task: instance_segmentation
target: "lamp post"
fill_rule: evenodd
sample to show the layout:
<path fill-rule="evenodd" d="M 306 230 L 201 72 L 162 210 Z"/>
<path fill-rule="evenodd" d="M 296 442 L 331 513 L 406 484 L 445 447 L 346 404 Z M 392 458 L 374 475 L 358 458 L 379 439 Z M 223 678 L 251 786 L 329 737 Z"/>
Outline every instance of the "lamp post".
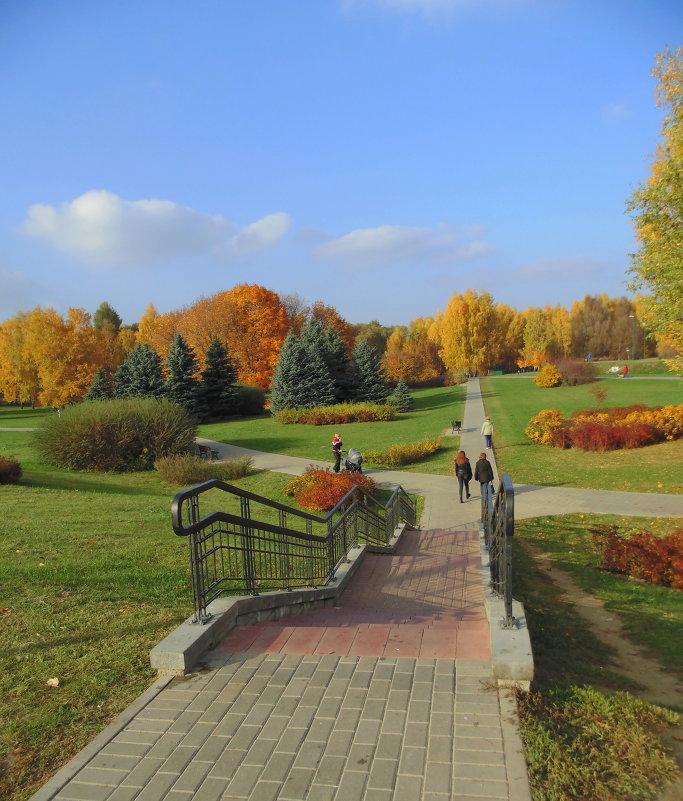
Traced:
<path fill-rule="evenodd" d="M 636 357 L 636 331 L 635 326 L 636 314 L 630 314 L 629 317 L 632 321 L 631 325 L 632 331 L 632 349 L 631 347 L 632 358 L 635 359 Z"/>

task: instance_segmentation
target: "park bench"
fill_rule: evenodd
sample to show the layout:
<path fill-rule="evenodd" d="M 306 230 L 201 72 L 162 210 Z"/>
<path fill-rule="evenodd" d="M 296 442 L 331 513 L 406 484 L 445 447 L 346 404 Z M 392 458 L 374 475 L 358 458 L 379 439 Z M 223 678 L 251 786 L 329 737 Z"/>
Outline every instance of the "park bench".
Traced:
<path fill-rule="evenodd" d="M 199 452 L 199 456 L 204 459 L 211 461 L 219 458 L 219 454 L 218 450 L 214 449 L 207 445 L 201 444 L 197 444 Z"/>
<path fill-rule="evenodd" d="M 461 430 L 461 421 L 457 420 L 453 420 L 451 421 L 452 429 L 452 433 L 459 433 Z"/>

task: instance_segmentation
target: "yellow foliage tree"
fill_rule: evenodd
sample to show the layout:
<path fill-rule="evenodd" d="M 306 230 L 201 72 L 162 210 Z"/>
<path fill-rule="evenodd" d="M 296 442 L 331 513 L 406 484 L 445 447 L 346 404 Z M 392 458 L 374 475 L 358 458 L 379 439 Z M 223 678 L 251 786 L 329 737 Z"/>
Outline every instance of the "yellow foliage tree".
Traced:
<path fill-rule="evenodd" d="M 495 335 L 497 318 L 491 295 L 487 292 L 483 292 L 480 297 L 476 291 L 469 289 L 463 294 L 455 293 L 451 297 L 442 316 L 431 329 L 440 345 L 440 355 L 446 367 L 450 370 L 462 370 L 484 372 L 495 365 L 496 351 Z"/>

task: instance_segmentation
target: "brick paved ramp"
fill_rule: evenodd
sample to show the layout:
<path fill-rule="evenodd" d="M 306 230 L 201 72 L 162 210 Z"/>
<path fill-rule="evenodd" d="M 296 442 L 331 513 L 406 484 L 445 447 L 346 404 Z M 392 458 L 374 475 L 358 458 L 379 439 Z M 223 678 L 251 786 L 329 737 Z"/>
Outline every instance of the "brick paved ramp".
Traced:
<path fill-rule="evenodd" d="M 479 536 L 475 531 L 438 531 L 405 531 L 395 554 L 368 554 L 336 607 L 312 611 L 296 616 L 234 629 L 217 649 L 224 652 L 274 652 L 295 654 L 476 659 L 491 659 L 489 625 L 485 611 L 480 574 Z"/>
<path fill-rule="evenodd" d="M 215 654 L 211 659 L 211 671 L 173 680 L 121 730 L 55 798 L 63 800 L 212 801 L 219 799 L 314 801 L 428 801 L 509 798 L 499 697 L 480 680 L 487 668 L 474 663 L 460 667 L 451 659 L 367 658 L 274 654 Z"/>

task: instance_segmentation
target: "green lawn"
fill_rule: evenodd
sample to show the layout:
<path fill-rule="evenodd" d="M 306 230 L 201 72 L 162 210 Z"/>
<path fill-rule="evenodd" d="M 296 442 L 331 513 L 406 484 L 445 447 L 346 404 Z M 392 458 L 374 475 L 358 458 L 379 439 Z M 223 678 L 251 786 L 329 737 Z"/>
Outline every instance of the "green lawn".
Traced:
<path fill-rule="evenodd" d="M 330 442 L 335 431 L 341 434 L 345 449 L 355 447 L 364 452 L 370 450 L 381 450 L 397 443 L 410 443 L 438 437 L 449 427 L 452 419 L 462 419 L 466 387 L 460 386 L 411 390 L 416 405 L 413 411 L 397 415 L 397 419 L 388 423 L 359 423 L 336 426 L 283 425 L 276 422 L 272 416 L 266 415 L 200 426 L 200 433 L 203 437 L 257 450 L 332 462 Z M 426 473 L 449 474 L 459 441 L 457 437 L 445 437 L 440 450 L 417 465 L 411 465 L 401 469 L 411 469 Z"/>
<path fill-rule="evenodd" d="M 597 390 L 605 390 L 608 396 L 602 405 L 619 406 L 640 403 L 651 405 L 677 404 L 683 402 L 683 381 L 676 379 L 613 379 L 575 387 L 539 388 L 534 384 L 531 373 L 481 379 L 481 384 L 485 407 L 494 422 L 494 449 L 499 469 L 510 474 L 513 482 L 557 486 L 570 486 L 602 489 L 683 494 L 683 440 L 668 442 L 633 450 L 620 450 L 608 452 L 586 452 L 574 449 L 566 450 L 535 444 L 526 438 L 524 431 L 530 419 L 542 409 L 555 407 L 568 414 L 573 410 L 601 405 L 593 393 Z"/>
<path fill-rule="evenodd" d="M 620 366 L 629 365 L 629 376 L 664 376 L 671 377 L 675 375 L 667 367 L 663 360 L 658 358 L 650 358 L 646 359 L 642 359 L 618 361 L 612 360 L 603 360 L 593 361 L 594 368 L 597 376 L 608 375 L 608 369 L 613 366 Z"/>

